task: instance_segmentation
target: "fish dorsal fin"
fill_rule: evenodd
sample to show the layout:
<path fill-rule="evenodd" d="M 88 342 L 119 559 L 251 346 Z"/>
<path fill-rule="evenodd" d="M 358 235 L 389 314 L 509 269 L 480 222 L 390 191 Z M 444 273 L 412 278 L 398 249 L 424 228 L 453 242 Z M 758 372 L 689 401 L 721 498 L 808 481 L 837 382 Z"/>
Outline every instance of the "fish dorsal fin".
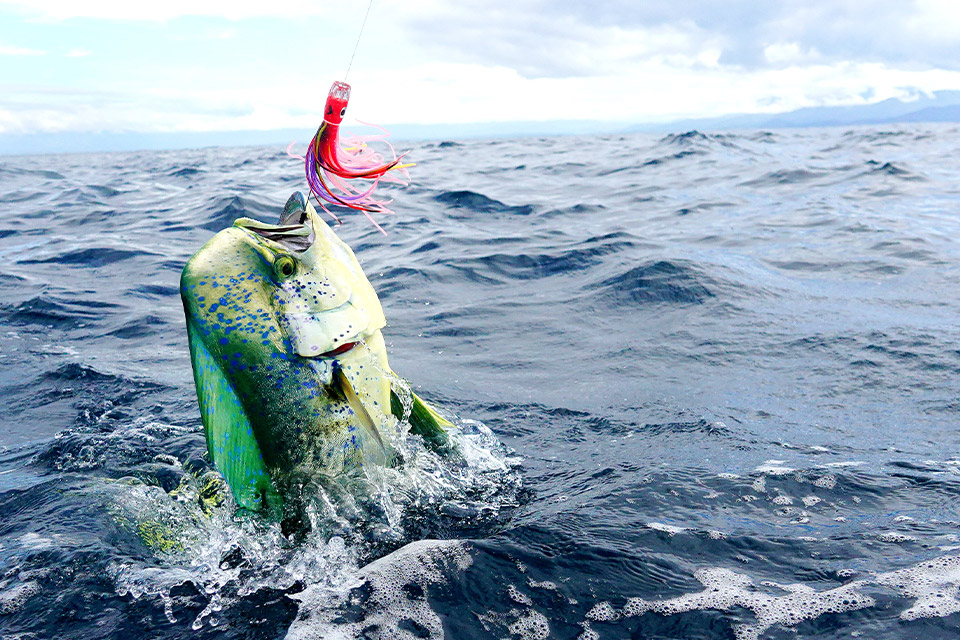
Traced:
<path fill-rule="evenodd" d="M 364 450 L 365 457 L 370 457 L 372 462 L 385 464 L 387 459 L 387 448 L 381 434 L 369 412 L 357 394 L 344 371 L 338 364 L 334 366 L 334 379 L 338 383 L 344 398 L 356 417 L 359 424 L 365 436 L 375 443 L 379 450 L 372 453 L 368 448 Z"/>
<path fill-rule="evenodd" d="M 282 211 L 279 223 L 281 225 L 301 225 L 305 223 L 307 219 L 306 206 L 306 200 L 301 192 L 295 191 L 288 199 Z"/>
<path fill-rule="evenodd" d="M 210 457 L 230 487 L 236 502 L 243 508 L 264 513 L 277 520 L 282 516 L 282 501 L 267 472 L 259 446 L 254 436 L 250 422 L 233 387 L 204 344 L 199 329 L 188 319 L 188 338 L 200 410 Z"/>

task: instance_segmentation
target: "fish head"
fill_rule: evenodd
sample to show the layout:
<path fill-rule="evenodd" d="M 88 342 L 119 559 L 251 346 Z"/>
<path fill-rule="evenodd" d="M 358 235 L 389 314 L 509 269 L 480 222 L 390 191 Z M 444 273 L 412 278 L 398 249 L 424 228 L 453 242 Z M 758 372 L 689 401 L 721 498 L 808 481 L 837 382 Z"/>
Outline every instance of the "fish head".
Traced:
<path fill-rule="evenodd" d="M 388 367 L 381 329 L 386 324 L 380 301 L 350 247 L 341 240 L 298 191 L 290 197 L 276 226 L 243 217 L 214 236 L 187 263 L 181 275 L 181 295 L 185 311 L 195 381 L 210 454 L 241 505 L 255 510 L 279 504 L 278 484 L 290 468 L 322 458 L 327 468 L 361 454 L 379 434 L 364 438 L 350 422 L 359 412 L 381 417 L 390 411 Z M 353 406 L 344 399 L 343 386 L 348 387 Z"/>
<path fill-rule="evenodd" d="M 324 121 L 334 125 L 340 125 L 345 115 L 350 96 L 351 88 L 349 84 L 343 82 L 335 81 L 332 85 L 328 95 L 324 110 Z"/>
<path fill-rule="evenodd" d="M 385 317 L 378 297 L 351 248 L 336 235 L 298 191 L 289 198 L 278 225 L 271 225 L 247 218 L 237 219 L 233 226 L 218 233 L 188 261 L 181 276 L 181 293 L 188 318 L 203 326 L 221 345 L 249 344 L 254 334 L 260 337 L 259 343 L 304 357 L 324 357 L 348 345 L 371 337 L 385 325 Z"/>

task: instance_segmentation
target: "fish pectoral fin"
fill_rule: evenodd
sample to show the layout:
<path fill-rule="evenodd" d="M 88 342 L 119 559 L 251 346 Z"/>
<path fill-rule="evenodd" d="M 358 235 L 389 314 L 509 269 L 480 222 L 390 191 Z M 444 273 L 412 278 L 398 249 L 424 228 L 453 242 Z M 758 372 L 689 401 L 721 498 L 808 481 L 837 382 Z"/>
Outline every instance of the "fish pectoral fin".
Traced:
<path fill-rule="evenodd" d="M 436 411 L 411 391 L 411 399 L 410 414 L 408 419 L 410 426 L 410 433 L 423 437 L 426 442 L 434 448 L 442 448 L 449 444 L 449 435 L 446 429 L 453 428 L 453 424 L 444 418 Z M 391 388 L 391 409 L 394 415 L 401 421 L 404 417 L 404 403 L 395 391 Z"/>
<path fill-rule="evenodd" d="M 339 385 L 341 393 L 356 417 L 359 424 L 365 434 L 379 446 L 381 452 L 386 460 L 387 448 L 377 426 L 366 407 L 356 393 L 348 378 L 340 366 L 335 366 L 334 371 L 334 378 Z"/>
<path fill-rule="evenodd" d="M 210 457 L 229 487 L 237 503 L 243 508 L 263 513 L 269 517 L 279 519 L 282 513 L 282 500 L 275 488 L 265 466 L 258 443 L 253 434 L 252 427 L 239 399 L 230 382 L 204 344 L 199 330 L 188 320 L 188 338 L 200 411 Z"/>

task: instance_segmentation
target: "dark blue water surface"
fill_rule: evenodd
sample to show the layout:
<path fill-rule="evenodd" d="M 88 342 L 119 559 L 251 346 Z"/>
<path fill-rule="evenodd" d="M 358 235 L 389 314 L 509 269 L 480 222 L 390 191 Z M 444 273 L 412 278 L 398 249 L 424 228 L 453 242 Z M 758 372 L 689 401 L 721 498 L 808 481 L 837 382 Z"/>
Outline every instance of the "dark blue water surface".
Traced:
<path fill-rule="evenodd" d="M 188 486 L 205 452 L 177 286 L 182 264 L 212 235 L 243 215 L 274 222 L 291 191 L 304 188 L 300 167 L 280 147 L 0 158 L 0 386 L 0 635 L 11 638 L 685 638 L 952 638 L 960 634 L 960 136 L 956 124 L 892 128 L 451 142 L 412 145 L 414 185 L 390 190 L 397 214 L 383 220 L 387 237 L 353 213 L 337 231 L 356 251 L 384 305 L 391 366 L 446 412 L 487 425 L 513 453 L 491 453 L 491 464 L 504 466 L 495 491 L 444 499 L 392 523 L 402 540 L 373 553 L 340 536 L 289 540 L 234 516 L 229 504 L 200 516 Z M 157 520 L 179 532 L 175 545 L 148 545 Z"/>

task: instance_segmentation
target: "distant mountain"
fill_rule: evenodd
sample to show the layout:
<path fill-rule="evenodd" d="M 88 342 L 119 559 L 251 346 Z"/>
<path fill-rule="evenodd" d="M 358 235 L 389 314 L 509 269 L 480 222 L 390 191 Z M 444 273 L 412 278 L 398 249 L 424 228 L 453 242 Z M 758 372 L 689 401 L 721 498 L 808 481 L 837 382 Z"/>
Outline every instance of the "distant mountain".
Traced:
<path fill-rule="evenodd" d="M 903 122 L 960 122 L 960 91 L 943 90 L 908 101 L 892 99 L 865 105 L 833 107 L 811 107 L 780 114 L 737 114 L 711 118 L 677 120 L 663 123 L 636 124 L 594 121 L 508 122 L 463 124 L 395 125 L 389 127 L 395 140 L 404 141 L 541 136 L 611 134 L 638 132 L 670 132 L 692 130 L 766 129 L 869 125 Z M 0 155 L 194 148 L 228 146 L 269 145 L 283 147 L 295 140 L 304 146 L 313 135 L 314 130 L 280 129 L 257 131 L 150 133 L 77 133 L 0 135 Z"/>
<path fill-rule="evenodd" d="M 960 91 L 937 91 L 931 96 L 922 95 L 911 101 L 892 99 L 870 104 L 834 107 L 810 107 L 779 114 L 739 114 L 712 118 L 679 120 L 661 124 L 643 124 L 629 127 L 628 131 L 669 131 L 698 129 L 705 130 L 728 129 L 762 129 L 849 126 L 892 123 L 897 122 L 960 122 Z"/>

